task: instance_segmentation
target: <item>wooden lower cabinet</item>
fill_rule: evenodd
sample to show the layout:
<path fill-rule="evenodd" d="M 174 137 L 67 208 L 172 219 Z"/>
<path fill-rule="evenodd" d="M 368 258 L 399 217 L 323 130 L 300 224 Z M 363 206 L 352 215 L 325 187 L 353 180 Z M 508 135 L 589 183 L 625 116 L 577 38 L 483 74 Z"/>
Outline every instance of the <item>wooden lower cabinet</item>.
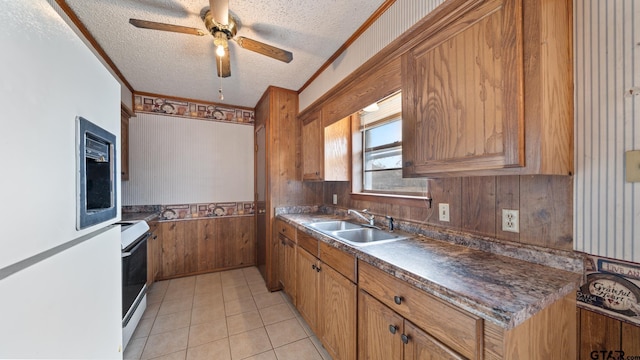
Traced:
<path fill-rule="evenodd" d="M 376 360 L 417 360 L 466 359 L 461 356 L 415 325 L 408 321 L 361 289 L 359 296 L 359 325 L 358 330 L 359 336 L 358 343 L 359 359 Z"/>
<path fill-rule="evenodd" d="M 161 246 L 160 267 L 158 279 L 166 279 L 203 273 L 219 270 L 255 265 L 255 225 L 253 217 L 229 217 L 227 218 L 212 218 L 193 220 L 158 222 L 159 238 L 158 244 Z"/>
<path fill-rule="evenodd" d="M 320 338 L 325 348 L 334 359 L 352 360 L 356 359 L 357 287 L 355 284 L 329 266 L 322 264 L 320 270 L 320 286 L 318 302 L 318 306 L 320 334 Z"/>
<path fill-rule="evenodd" d="M 403 318 L 362 290 L 359 292 L 358 307 L 358 359 L 375 360 L 400 360 L 403 356 L 403 345 L 400 338 L 403 330 Z"/>
<path fill-rule="evenodd" d="M 401 339 L 405 345 L 404 348 L 404 359 L 409 360 L 433 360 L 450 359 L 459 360 L 464 358 L 456 353 L 433 337 L 410 322 L 406 320 L 404 322 L 404 338 L 401 334 Z"/>
<path fill-rule="evenodd" d="M 358 283 L 359 289 L 394 313 L 403 318 L 401 326 L 397 321 L 387 325 L 395 325 L 406 337 L 403 358 L 407 359 L 407 354 L 423 359 L 427 351 L 437 355 L 433 358 L 456 359 L 576 359 L 577 335 L 576 296 L 574 291 L 559 299 L 520 324 L 507 330 L 489 321 L 484 320 L 459 308 L 432 296 L 366 263 L 358 262 Z M 374 339 L 367 333 L 378 330 L 369 326 L 377 322 L 366 318 L 374 318 L 375 311 L 367 310 L 373 302 L 359 295 L 359 359 L 373 359 L 382 358 L 374 354 L 379 350 Z"/>
<path fill-rule="evenodd" d="M 356 284 L 303 248 L 297 247 L 297 289 L 296 307 L 311 329 L 318 337 L 327 351 L 334 359 L 349 360 L 356 360 L 357 288 Z M 353 263 L 353 255 L 350 259 Z"/>
<path fill-rule="evenodd" d="M 292 303 L 296 305 L 297 292 L 296 291 L 296 278 L 297 260 L 296 258 L 297 246 L 294 241 L 279 233 L 278 256 L 279 261 L 278 268 L 278 277 L 283 290 L 290 298 Z"/>
<path fill-rule="evenodd" d="M 318 298 L 319 278 L 318 274 L 319 260 L 314 256 L 302 248 L 298 248 L 297 255 L 297 288 L 296 305 L 298 310 L 313 332 L 320 337 L 318 326 Z"/>
<path fill-rule="evenodd" d="M 159 278 L 161 266 L 162 258 L 161 239 L 158 238 L 160 234 L 160 230 L 157 221 L 150 221 L 148 225 L 149 225 L 151 234 L 147 242 L 147 286 L 149 286 Z"/>

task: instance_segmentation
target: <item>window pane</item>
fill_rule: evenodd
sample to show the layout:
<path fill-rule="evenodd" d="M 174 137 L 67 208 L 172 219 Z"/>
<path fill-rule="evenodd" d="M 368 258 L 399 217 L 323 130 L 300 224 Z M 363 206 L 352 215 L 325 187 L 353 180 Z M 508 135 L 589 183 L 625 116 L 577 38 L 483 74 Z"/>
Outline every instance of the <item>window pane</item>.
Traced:
<path fill-rule="evenodd" d="M 401 146 L 397 146 L 390 148 L 371 151 L 365 153 L 365 170 L 367 171 L 371 170 L 388 169 L 397 169 L 402 167 L 402 150 Z"/>
<path fill-rule="evenodd" d="M 423 193 L 426 191 L 426 179 L 415 179 L 411 178 L 403 179 L 401 169 L 396 170 L 390 170 L 370 172 L 365 172 L 364 177 L 364 190 L 372 191 L 373 190 L 388 192 Z"/>
<path fill-rule="evenodd" d="M 397 120 L 374 128 L 365 129 L 365 147 L 370 148 L 379 146 L 387 144 L 391 144 L 395 142 L 401 142 L 402 138 L 402 124 L 401 120 Z"/>

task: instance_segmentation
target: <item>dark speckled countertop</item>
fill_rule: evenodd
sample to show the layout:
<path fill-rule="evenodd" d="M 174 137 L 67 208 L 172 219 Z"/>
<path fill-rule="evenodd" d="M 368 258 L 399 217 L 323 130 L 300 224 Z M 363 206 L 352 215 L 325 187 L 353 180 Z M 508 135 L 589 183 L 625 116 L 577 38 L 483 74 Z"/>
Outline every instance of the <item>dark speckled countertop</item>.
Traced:
<path fill-rule="evenodd" d="M 279 217 L 320 240 L 354 255 L 358 258 L 424 291 L 506 329 L 514 328 L 539 311 L 557 300 L 574 291 L 582 284 L 582 272 L 565 270 L 454 243 L 416 235 L 404 240 L 359 247 L 351 246 L 303 225 L 310 222 L 340 218 L 340 216 L 314 213 L 280 213 Z M 575 262 L 573 258 L 569 257 L 567 264 Z M 551 252 L 550 256 L 559 257 L 557 253 Z M 555 258 L 553 262 L 562 262 Z M 529 253 L 532 249 L 526 248 Z"/>

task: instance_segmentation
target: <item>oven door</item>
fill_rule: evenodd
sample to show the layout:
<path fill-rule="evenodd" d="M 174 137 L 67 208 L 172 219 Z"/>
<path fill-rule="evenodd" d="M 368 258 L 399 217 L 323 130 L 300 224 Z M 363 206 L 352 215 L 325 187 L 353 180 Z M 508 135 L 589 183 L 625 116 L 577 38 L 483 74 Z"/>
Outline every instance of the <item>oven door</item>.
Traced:
<path fill-rule="evenodd" d="M 129 246 L 122 251 L 122 298 L 123 326 L 126 326 L 134 312 L 138 302 L 140 302 L 146 291 L 147 271 L 147 243 L 150 233 L 146 233 Z"/>

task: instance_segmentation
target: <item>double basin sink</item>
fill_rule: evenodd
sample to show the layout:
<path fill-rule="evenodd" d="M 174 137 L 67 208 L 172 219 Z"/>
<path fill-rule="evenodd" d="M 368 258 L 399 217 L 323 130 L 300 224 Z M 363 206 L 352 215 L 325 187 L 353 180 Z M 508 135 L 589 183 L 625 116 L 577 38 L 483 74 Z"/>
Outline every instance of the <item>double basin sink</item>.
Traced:
<path fill-rule="evenodd" d="M 338 240 L 356 246 L 362 246 L 389 242 L 409 238 L 396 233 L 389 232 L 374 228 L 341 220 L 326 221 L 316 222 L 305 224 L 309 227 L 321 232 Z"/>

